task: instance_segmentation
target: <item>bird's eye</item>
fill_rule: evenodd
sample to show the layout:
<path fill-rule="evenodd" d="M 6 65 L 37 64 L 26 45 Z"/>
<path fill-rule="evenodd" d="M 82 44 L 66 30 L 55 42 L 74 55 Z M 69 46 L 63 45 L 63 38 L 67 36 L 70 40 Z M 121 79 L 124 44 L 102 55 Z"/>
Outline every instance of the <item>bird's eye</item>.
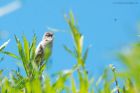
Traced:
<path fill-rule="evenodd" d="M 52 37 L 51 33 L 49 36 L 50 37 Z"/>
<path fill-rule="evenodd" d="M 49 37 L 49 35 L 47 34 L 44 36 Z"/>
<path fill-rule="evenodd" d="M 49 35 L 45 35 L 48 37 L 52 37 L 52 35 L 50 33 Z"/>

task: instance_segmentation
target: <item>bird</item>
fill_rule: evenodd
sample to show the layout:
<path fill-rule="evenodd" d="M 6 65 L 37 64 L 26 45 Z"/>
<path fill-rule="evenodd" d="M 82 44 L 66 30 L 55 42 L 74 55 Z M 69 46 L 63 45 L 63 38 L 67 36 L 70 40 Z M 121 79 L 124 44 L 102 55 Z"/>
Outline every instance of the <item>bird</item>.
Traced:
<path fill-rule="evenodd" d="M 49 58 L 51 54 L 52 50 L 53 43 L 54 37 L 54 33 L 50 31 L 46 32 L 45 32 L 42 39 L 38 45 L 35 51 L 35 64 L 36 62 L 37 66 L 39 66 L 43 65 L 44 61 L 47 61 Z"/>

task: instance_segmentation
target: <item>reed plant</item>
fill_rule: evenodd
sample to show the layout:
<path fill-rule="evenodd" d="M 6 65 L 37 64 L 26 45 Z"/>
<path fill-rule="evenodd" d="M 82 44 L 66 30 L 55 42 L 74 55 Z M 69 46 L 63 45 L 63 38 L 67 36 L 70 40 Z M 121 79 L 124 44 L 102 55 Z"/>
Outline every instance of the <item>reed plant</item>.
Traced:
<path fill-rule="evenodd" d="M 23 35 L 21 40 L 15 35 L 16 44 L 17 44 L 18 55 L 15 55 L 15 54 L 5 50 L 5 47 L 9 47 L 6 45 L 11 41 L 9 40 L 2 45 L 0 47 L 0 53 L 6 55 L 7 55 L 17 60 L 23 64 L 24 69 L 26 73 L 27 74 L 23 76 L 19 70 L 15 71 L 15 69 L 10 76 L 10 77 L 3 76 L 3 70 L 0 70 L 0 89 L 1 93 L 140 93 L 140 43 L 138 42 L 134 44 L 133 45 L 129 50 L 129 53 L 123 53 L 121 52 L 117 55 L 121 62 L 126 66 L 126 70 L 123 72 L 118 72 L 114 65 L 110 65 L 106 68 L 105 69 L 102 75 L 95 81 L 94 80 L 94 75 L 91 79 L 89 76 L 85 66 L 87 57 L 88 57 L 89 47 L 84 52 L 83 50 L 84 44 L 83 46 L 83 41 L 84 37 L 79 31 L 77 27 L 77 23 L 75 21 L 74 16 L 72 12 L 70 12 L 68 16 L 65 16 L 65 19 L 70 29 L 73 40 L 73 43 L 74 49 L 69 49 L 68 45 L 64 45 L 64 49 L 72 56 L 74 57 L 77 63 L 69 70 L 65 71 L 59 71 L 57 75 L 55 76 L 57 77 L 55 81 L 50 78 L 52 77 L 48 75 L 41 79 L 40 80 L 40 76 L 42 76 L 45 69 L 50 55 L 45 55 L 46 59 L 44 63 L 45 64 L 40 67 L 38 67 L 35 62 L 35 54 L 37 37 L 34 33 L 33 39 L 32 37 L 32 42 L 29 42 L 26 37 L 26 36 Z M 74 76 L 74 72 L 78 78 L 77 82 Z M 119 81 L 124 81 L 120 83 Z M 66 83 L 69 82 L 69 84 Z"/>

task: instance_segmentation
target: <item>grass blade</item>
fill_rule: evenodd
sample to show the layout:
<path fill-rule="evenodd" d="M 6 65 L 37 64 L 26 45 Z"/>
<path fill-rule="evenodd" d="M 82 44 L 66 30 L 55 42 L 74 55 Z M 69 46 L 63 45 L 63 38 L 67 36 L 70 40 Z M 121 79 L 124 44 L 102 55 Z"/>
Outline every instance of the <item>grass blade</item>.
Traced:
<path fill-rule="evenodd" d="M 76 57 L 75 53 L 71 51 L 68 47 L 64 45 L 64 47 L 63 45 L 64 49 L 74 57 L 76 58 Z"/>
<path fill-rule="evenodd" d="M 5 54 L 12 57 L 17 59 L 20 60 L 21 60 L 18 56 L 10 52 L 6 51 L 1 51 L 1 53 Z"/>
<path fill-rule="evenodd" d="M 24 50 L 25 56 L 28 62 L 30 60 L 29 49 L 29 44 L 25 36 L 23 36 L 24 46 Z"/>

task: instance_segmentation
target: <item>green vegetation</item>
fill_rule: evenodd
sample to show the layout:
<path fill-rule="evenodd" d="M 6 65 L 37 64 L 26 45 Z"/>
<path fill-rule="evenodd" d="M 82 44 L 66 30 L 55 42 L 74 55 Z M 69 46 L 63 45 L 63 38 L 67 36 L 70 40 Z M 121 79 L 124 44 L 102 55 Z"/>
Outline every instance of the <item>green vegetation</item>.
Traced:
<path fill-rule="evenodd" d="M 18 60 L 23 64 L 25 72 L 26 72 L 26 76 L 22 75 L 19 70 L 17 71 L 13 71 L 12 75 L 9 77 L 4 77 L 2 74 L 3 70 L 0 71 L 0 89 L 1 93 L 139 93 L 140 91 L 140 51 L 140 44 L 139 42 L 133 45 L 129 51 L 128 53 L 119 53 L 118 56 L 120 58 L 121 62 L 125 64 L 126 66 L 126 71 L 124 72 L 117 72 L 115 66 L 111 65 L 105 69 L 103 74 L 99 77 L 97 81 L 94 81 L 94 78 L 89 78 L 88 72 L 85 67 L 87 56 L 88 58 L 89 46 L 83 53 L 83 35 L 79 32 L 77 28 L 77 24 L 75 22 L 74 17 L 72 12 L 70 12 L 69 16 L 65 18 L 70 28 L 74 43 L 74 50 L 69 49 L 65 44 L 64 48 L 65 50 L 74 57 L 77 62 L 73 68 L 72 68 L 68 71 L 62 71 L 58 72 L 57 76 L 57 80 L 53 81 L 52 80 L 49 75 L 44 77 L 43 79 L 40 78 L 47 65 L 46 64 L 49 57 L 49 55 L 46 55 L 46 60 L 42 66 L 38 67 L 34 61 L 35 61 L 35 57 L 36 43 L 37 38 L 35 34 L 30 44 L 24 35 L 23 38 L 23 45 L 16 35 L 15 38 L 19 55 L 16 55 L 10 52 L 6 51 L 5 52 L 5 48 L 9 42 L 9 40 L 3 44 L 0 48 L 0 52 L 13 58 Z M 78 78 L 78 82 L 73 76 L 73 73 L 76 73 Z M 122 81 L 122 83 L 118 82 L 118 79 Z M 69 84 L 66 83 L 68 82 Z"/>

